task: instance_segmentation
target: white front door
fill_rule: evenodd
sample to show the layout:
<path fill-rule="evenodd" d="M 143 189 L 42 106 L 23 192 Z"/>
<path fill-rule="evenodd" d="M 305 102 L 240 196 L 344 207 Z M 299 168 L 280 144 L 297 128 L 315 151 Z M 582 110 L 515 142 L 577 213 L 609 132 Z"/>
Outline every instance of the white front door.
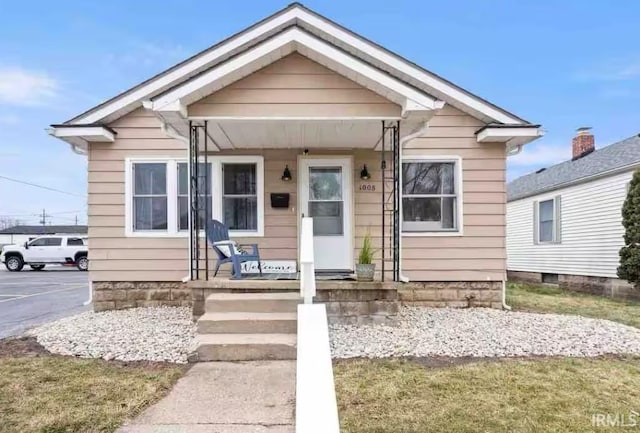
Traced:
<path fill-rule="evenodd" d="M 352 158 L 300 158 L 300 180 L 299 184 L 300 210 L 301 216 L 313 217 L 314 241 L 314 257 L 316 270 L 325 270 L 344 271 L 353 269 L 352 222 Z"/>

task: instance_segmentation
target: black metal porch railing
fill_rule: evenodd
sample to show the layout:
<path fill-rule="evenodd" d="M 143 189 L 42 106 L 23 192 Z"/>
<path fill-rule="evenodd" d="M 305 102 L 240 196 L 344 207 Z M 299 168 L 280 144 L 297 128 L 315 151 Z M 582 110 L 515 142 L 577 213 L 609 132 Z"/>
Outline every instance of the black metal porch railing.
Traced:
<path fill-rule="evenodd" d="M 204 242 L 204 247 L 202 251 L 200 234 L 211 215 L 211 202 L 205 198 L 210 196 L 211 181 L 208 168 L 208 121 L 197 123 L 190 121 L 189 126 L 190 133 L 188 170 L 189 186 L 189 241 L 190 263 L 190 280 L 196 280 L 201 278 L 201 271 L 204 271 L 204 280 L 209 278 L 209 259 L 206 238 Z M 204 269 L 202 269 L 202 262 L 204 258 Z M 206 199 L 201 200 L 202 196 Z"/>
<path fill-rule="evenodd" d="M 400 271 L 399 267 L 400 217 L 400 202 L 401 198 L 400 187 L 400 121 L 392 122 L 382 121 L 381 156 L 382 190 L 382 203 L 381 276 L 382 281 L 387 280 L 387 273 L 391 270 L 391 281 L 399 281 Z M 391 261 L 391 269 L 386 269 Z"/>

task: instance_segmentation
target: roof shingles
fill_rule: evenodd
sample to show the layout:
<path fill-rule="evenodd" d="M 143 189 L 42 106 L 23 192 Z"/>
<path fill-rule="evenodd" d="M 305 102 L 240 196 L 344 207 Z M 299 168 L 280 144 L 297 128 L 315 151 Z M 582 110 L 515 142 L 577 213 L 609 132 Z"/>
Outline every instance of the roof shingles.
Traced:
<path fill-rule="evenodd" d="M 640 134 L 597 150 L 579 159 L 567 161 L 550 167 L 544 170 L 528 174 L 515 179 L 507 185 L 507 201 L 513 201 L 539 194 L 566 185 L 576 183 L 583 179 L 589 178 L 607 172 L 628 167 L 640 166 Z"/>

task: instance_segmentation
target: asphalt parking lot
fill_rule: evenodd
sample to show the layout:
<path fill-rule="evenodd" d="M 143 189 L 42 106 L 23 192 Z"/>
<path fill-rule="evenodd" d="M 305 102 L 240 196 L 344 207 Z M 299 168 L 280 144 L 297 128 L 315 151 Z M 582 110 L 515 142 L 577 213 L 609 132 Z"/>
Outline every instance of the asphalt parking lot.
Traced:
<path fill-rule="evenodd" d="M 60 266 L 47 266 L 43 271 L 33 271 L 27 268 L 20 272 L 8 272 L 4 266 L 0 264 L 0 339 L 21 334 L 29 328 L 57 319 L 89 310 L 92 307 L 83 305 L 89 298 L 88 274 L 77 269 Z"/>

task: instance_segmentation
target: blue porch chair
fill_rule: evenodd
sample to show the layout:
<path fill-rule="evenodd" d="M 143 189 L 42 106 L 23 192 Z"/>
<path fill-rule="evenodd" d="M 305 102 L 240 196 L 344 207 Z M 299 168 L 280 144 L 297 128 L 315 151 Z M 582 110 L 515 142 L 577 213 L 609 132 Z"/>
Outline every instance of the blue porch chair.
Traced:
<path fill-rule="evenodd" d="M 208 242 L 216 253 L 218 257 L 214 273 L 214 277 L 216 276 L 220 266 L 225 263 L 232 263 L 232 279 L 242 279 L 241 264 L 247 262 L 257 261 L 260 275 L 262 275 L 261 263 L 257 244 L 247 244 L 241 245 L 229 239 L 229 233 L 228 229 L 222 222 L 215 220 L 209 220 L 206 226 L 206 236 Z M 244 248 L 252 247 L 252 252 L 248 252 Z"/>

